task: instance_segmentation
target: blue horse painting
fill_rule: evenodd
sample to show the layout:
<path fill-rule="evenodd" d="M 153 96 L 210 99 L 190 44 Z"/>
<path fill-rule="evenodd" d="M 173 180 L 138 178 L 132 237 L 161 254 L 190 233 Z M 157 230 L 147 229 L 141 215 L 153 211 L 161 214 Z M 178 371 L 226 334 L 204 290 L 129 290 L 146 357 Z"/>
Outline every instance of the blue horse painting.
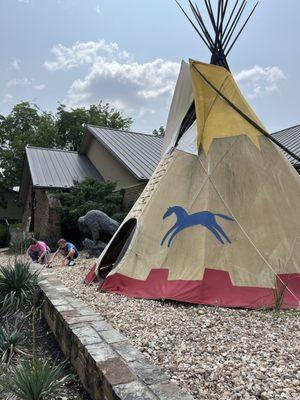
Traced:
<path fill-rule="evenodd" d="M 161 247 L 169 236 L 168 244 L 168 248 L 169 247 L 177 234 L 184 229 L 196 225 L 201 225 L 207 228 L 214 236 L 220 243 L 225 244 L 224 239 L 230 244 L 232 243 L 220 225 L 216 222 L 216 216 L 229 221 L 234 221 L 234 219 L 228 216 L 221 214 L 213 213 L 209 211 L 204 211 L 195 213 L 189 215 L 182 207 L 178 206 L 169 207 L 163 216 L 163 220 L 175 213 L 177 220 L 175 224 L 166 233 L 163 238 L 161 242 Z"/>

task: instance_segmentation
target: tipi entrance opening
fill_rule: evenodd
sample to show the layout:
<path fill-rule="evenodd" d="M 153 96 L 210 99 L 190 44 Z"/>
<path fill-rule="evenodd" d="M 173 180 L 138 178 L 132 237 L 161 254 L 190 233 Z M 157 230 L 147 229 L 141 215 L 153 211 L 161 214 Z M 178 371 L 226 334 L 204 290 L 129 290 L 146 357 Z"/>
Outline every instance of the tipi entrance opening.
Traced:
<path fill-rule="evenodd" d="M 110 245 L 108 250 L 102 259 L 99 265 L 99 273 L 101 278 L 105 278 L 110 271 L 117 266 L 120 261 L 121 261 L 129 246 L 136 228 L 137 221 L 136 218 L 131 218 L 125 223 L 117 233 Z"/>

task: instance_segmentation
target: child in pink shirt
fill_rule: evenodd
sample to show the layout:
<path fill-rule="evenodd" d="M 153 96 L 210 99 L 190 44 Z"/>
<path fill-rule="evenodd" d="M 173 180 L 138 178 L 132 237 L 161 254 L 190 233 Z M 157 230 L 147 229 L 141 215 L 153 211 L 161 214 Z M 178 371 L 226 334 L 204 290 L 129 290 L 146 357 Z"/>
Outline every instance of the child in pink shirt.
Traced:
<path fill-rule="evenodd" d="M 41 263 L 45 263 L 47 262 L 46 257 L 47 259 L 46 255 L 50 253 L 50 249 L 49 248 L 43 241 L 39 241 L 34 238 L 30 238 L 30 244 L 27 250 L 26 251 L 26 257 L 30 256 L 33 261 L 36 262 Z"/>

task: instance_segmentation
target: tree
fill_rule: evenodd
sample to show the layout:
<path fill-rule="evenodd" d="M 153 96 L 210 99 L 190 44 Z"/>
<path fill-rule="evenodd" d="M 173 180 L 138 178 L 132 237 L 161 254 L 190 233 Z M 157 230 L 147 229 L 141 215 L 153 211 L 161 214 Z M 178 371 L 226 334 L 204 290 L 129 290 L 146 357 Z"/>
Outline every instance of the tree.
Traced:
<path fill-rule="evenodd" d="M 118 111 L 113 108 L 110 108 L 109 104 L 103 104 L 101 102 L 97 105 L 92 105 L 88 108 L 78 108 L 67 111 L 66 106 L 62 104 L 58 107 L 56 116 L 57 118 L 57 125 L 59 137 L 61 141 L 61 146 L 68 149 L 77 151 L 78 150 L 85 131 L 85 125 L 88 124 L 109 127 L 124 130 L 129 129 L 133 121 L 130 117 L 125 117 Z"/>
<path fill-rule="evenodd" d="M 164 136 L 165 132 L 165 128 L 162 126 L 160 126 L 158 130 L 156 129 L 153 130 L 152 134 L 155 136 Z"/>
<path fill-rule="evenodd" d="M 41 112 L 37 106 L 32 106 L 27 102 L 22 102 L 14 106 L 10 114 L 6 117 L 0 116 L 0 185 L 3 187 L 12 187 L 20 184 L 24 155 L 24 150 L 26 145 L 49 147 L 55 147 L 58 143 L 58 137 L 55 118 L 52 113 Z"/>
<path fill-rule="evenodd" d="M 132 119 L 124 116 L 119 112 L 107 104 L 103 105 L 101 102 L 97 105 L 92 105 L 88 108 L 77 108 L 67 111 L 66 106 L 60 104 L 55 115 L 50 112 L 41 111 L 36 105 L 32 105 L 28 102 L 21 102 L 13 107 L 9 115 L 5 117 L 0 115 L 0 187 L 11 187 L 20 185 L 24 156 L 25 145 L 73 150 L 78 150 L 83 135 L 85 131 L 84 124 L 89 124 L 100 125 L 120 129 L 128 129 L 132 123 Z"/>
<path fill-rule="evenodd" d="M 8 205 L 8 202 L 7 201 L 5 189 L 1 188 L 0 189 L 0 208 L 6 209 Z"/>
<path fill-rule="evenodd" d="M 58 208 L 61 216 L 62 231 L 63 235 L 76 240 L 80 237 L 77 222 L 78 218 L 84 215 L 89 211 L 94 209 L 102 211 L 114 219 L 118 220 L 119 222 L 125 217 L 126 213 L 121 212 L 122 195 L 118 192 L 114 192 L 116 186 L 115 183 L 109 182 L 102 182 L 89 178 L 88 178 L 83 181 L 74 185 L 69 192 L 58 192 L 55 196 L 60 200 L 61 206 Z"/>

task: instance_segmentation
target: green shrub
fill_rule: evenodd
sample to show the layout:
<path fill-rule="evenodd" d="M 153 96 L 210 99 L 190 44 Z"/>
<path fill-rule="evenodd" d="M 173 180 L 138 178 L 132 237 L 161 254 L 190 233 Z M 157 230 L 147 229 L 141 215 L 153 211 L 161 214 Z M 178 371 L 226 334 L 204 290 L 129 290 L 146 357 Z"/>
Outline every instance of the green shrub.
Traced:
<path fill-rule="evenodd" d="M 6 321 L 0 328 L 0 360 L 5 363 L 9 363 L 14 353 L 18 353 L 23 355 L 27 355 L 28 353 L 24 345 L 26 339 L 24 335 L 21 330 L 22 328 L 22 324 L 18 323 L 11 327 L 9 325 Z"/>
<path fill-rule="evenodd" d="M 35 293 L 37 290 L 37 273 L 32 273 L 29 269 L 30 263 L 22 260 L 23 259 L 15 259 L 13 266 L 0 266 L 0 315 L 8 315 L 24 309 L 31 308 L 34 300 Z"/>
<path fill-rule="evenodd" d="M 22 230 L 22 223 L 18 222 L 14 222 L 16 223 L 10 224 L 10 228 L 12 228 L 14 230 Z"/>
<path fill-rule="evenodd" d="M 47 360 L 39 358 L 34 358 L 31 360 L 25 360 L 17 367 L 13 369 L 12 373 L 8 374 L 1 378 L 0 383 L 1 387 L 6 391 L 17 396 L 23 400 L 42 400 L 53 394 L 57 393 L 61 386 L 65 383 L 69 376 L 61 377 L 63 370 L 64 364 L 53 365 Z"/>
<path fill-rule="evenodd" d="M 77 221 L 79 217 L 84 215 L 89 211 L 94 209 L 102 211 L 111 217 L 118 220 L 120 223 L 127 213 L 121 214 L 121 206 L 123 197 L 121 194 L 114 192 L 116 186 L 115 183 L 109 182 L 100 182 L 90 178 L 74 185 L 69 192 L 62 192 L 56 193 L 56 197 L 60 200 L 61 206 L 58 208 L 61 216 L 62 232 L 63 236 L 69 239 L 78 240 L 81 236 L 78 228 Z"/>

